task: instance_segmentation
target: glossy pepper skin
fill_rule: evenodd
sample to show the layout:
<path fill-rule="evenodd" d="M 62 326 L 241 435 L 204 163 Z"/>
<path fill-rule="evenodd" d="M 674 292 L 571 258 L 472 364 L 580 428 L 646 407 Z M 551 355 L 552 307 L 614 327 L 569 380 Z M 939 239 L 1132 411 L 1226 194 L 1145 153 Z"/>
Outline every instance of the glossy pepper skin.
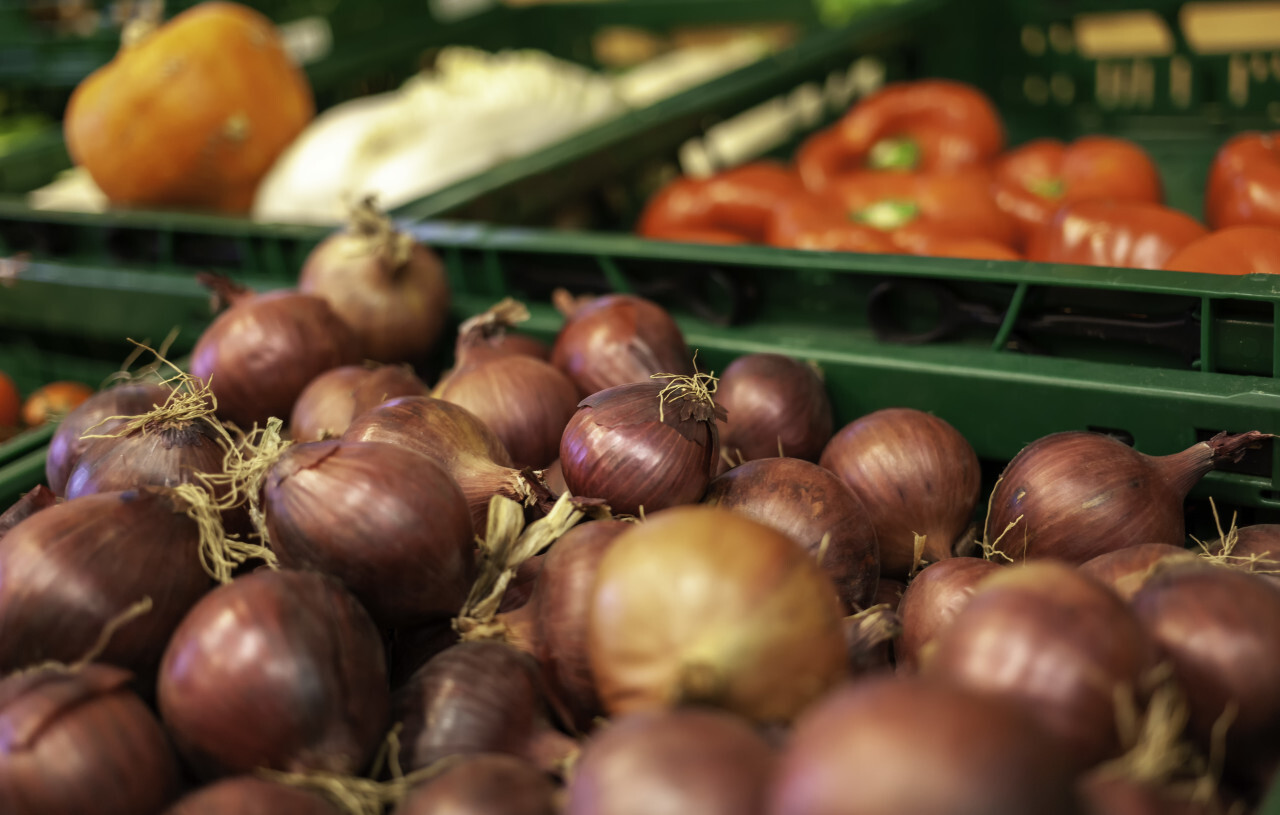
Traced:
<path fill-rule="evenodd" d="M 1238 225 L 1251 224 L 1280 227 L 1280 131 L 1242 133 L 1229 140 L 1218 152 L 1211 168 L 1206 188 L 1205 215 L 1207 223 L 1215 229 Z"/>
<path fill-rule="evenodd" d="M 1265 274 L 1280 274 L 1280 228 L 1252 225 L 1243 225 L 1221 229 L 1188 244 L 1171 257 L 1164 267 L 1168 270 L 1230 275 Z"/>
<path fill-rule="evenodd" d="M 1153 269 L 1162 269 L 1177 251 L 1209 233 L 1205 227 L 1185 213 L 1153 203 L 1089 200 L 1063 206 L 1050 222 L 1031 236 L 1026 253 L 1028 261 Z"/>
<path fill-rule="evenodd" d="M 1105 136 L 1086 136 L 1068 144 L 1054 139 L 1040 139 L 1029 142 L 1004 154 L 994 165 L 994 194 L 997 206 L 1016 220 L 1024 239 L 1049 222 L 1060 206 L 1078 201 L 1097 199 L 1163 203 L 1163 189 L 1158 169 L 1144 149 L 1129 140 Z"/>
<path fill-rule="evenodd" d="M 757 162 L 729 170 L 707 179 L 681 178 L 663 188 L 648 203 L 636 228 L 640 235 L 653 239 L 729 243 L 763 243 L 775 207 L 781 202 L 804 192 L 797 176 L 782 165 L 769 162 Z"/>
<path fill-rule="evenodd" d="M 766 242 L 771 246 L 797 249 L 888 254 L 900 254 L 901 251 L 883 231 L 856 222 L 850 219 L 839 204 L 831 199 L 814 194 L 791 198 L 775 209 L 766 237 Z"/>
<path fill-rule="evenodd" d="M 930 79 L 890 84 L 855 104 L 834 127 L 813 137 L 797 155 L 797 167 L 808 188 L 822 190 L 830 180 L 845 173 L 863 170 L 892 170 L 946 172 L 987 164 L 1003 149 L 1005 138 L 1003 122 L 990 99 L 972 85 L 948 80 Z"/>

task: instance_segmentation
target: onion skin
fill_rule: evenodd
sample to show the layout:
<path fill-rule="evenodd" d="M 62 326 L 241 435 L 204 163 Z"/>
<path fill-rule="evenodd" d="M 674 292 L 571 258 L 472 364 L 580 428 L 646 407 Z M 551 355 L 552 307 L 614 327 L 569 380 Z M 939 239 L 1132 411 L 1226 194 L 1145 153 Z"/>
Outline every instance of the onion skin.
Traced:
<path fill-rule="evenodd" d="M 849 424 L 836 433 L 823 452 L 819 464 L 837 474 L 868 508 L 879 544 L 882 575 L 904 580 L 915 568 L 915 535 L 925 535 L 924 562 L 934 562 L 951 556 L 967 530 L 980 494 L 980 466 L 973 448 L 947 421 L 910 408 L 891 408 L 873 412 Z"/>
<path fill-rule="evenodd" d="M 0 541 L 15 526 L 38 512 L 55 505 L 58 499 L 54 492 L 44 485 L 38 485 L 31 490 L 24 494 L 12 505 L 0 515 Z"/>
<path fill-rule="evenodd" d="M 574 382 L 581 396 L 585 397 L 611 387 L 648 380 L 653 374 L 666 373 L 690 376 L 694 374 L 692 360 L 680 328 L 665 309 L 653 302 L 633 295 L 611 294 L 595 298 L 583 298 L 577 301 L 561 296 L 557 296 L 557 306 L 567 319 L 552 347 L 551 362 Z"/>
<path fill-rule="evenodd" d="M 207 785 L 187 795 L 165 811 L 165 815 L 283 815 L 344 815 L 344 811 L 337 808 L 318 793 L 249 776 L 238 776 Z"/>
<path fill-rule="evenodd" d="M 291 446 L 272 467 L 265 482 L 263 504 L 271 545 L 284 567 L 318 570 L 341 579 L 380 624 L 385 626 L 416 625 L 459 612 L 475 579 L 472 520 L 462 491 L 439 464 L 409 449 L 374 443 L 323 441 Z"/>
<path fill-rule="evenodd" d="M 1033 721 L 1007 702 L 921 679 L 886 675 L 846 684 L 809 710 L 796 725 L 780 762 L 767 810 L 768 815 L 925 815 L 1075 815 L 1080 812 L 1073 789 L 1074 775 Z"/>
<path fill-rule="evenodd" d="M 1257 432 L 1230 436 L 1224 434 L 1170 456 L 1148 457 L 1112 437 L 1092 432 L 1070 431 L 1049 435 L 1029 444 L 1007 465 L 992 495 L 986 529 L 991 540 L 1018 518 L 1022 519 L 1000 544 L 1001 551 L 1012 560 L 1051 558 L 1078 565 L 1103 553 L 1144 541 L 1182 545 L 1185 538 L 1183 501 L 1192 487 L 1220 461 L 1238 460 L 1249 446 L 1266 436 Z"/>
<path fill-rule="evenodd" d="M 129 383 L 115 386 L 94 394 L 68 414 L 59 425 L 50 441 L 46 461 L 46 479 L 50 489 L 57 495 L 64 495 L 67 481 L 73 468 L 85 449 L 98 440 L 81 438 L 91 427 L 94 434 L 110 434 L 122 424 L 124 420 L 114 420 L 98 427 L 94 426 L 113 416 L 132 416 L 144 414 L 165 403 L 172 391 L 167 386 L 151 383 Z"/>
<path fill-rule="evenodd" d="M 824 535 L 829 537 L 820 565 L 833 580 L 846 614 L 868 608 L 875 594 L 880 574 L 879 547 L 869 514 L 861 501 L 835 474 L 810 462 L 788 457 L 759 459 L 745 463 L 715 478 L 708 486 L 702 503 L 728 509 L 784 533 L 817 557 L 821 551 Z"/>
<path fill-rule="evenodd" d="M 690 708 L 680 710 L 643 712 L 621 718 L 588 742 L 577 764 L 569 787 L 565 815 L 762 815 L 766 790 L 775 762 L 773 751 L 761 736 L 741 718 L 719 711 Z"/>
<path fill-rule="evenodd" d="M 84 448 L 67 480 L 64 497 L 72 499 L 96 493 L 128 490 L 145 486 L 173 487 L 186 483 L 199 483 L 196 473 L 222 473 L 226 454 L 223 438 L 212 423 L 212 417 L 174 422 L 160 420 L 119 437 L 94 439 Z"/>
<path fill-rule="evenodd" d="M 1079 571 L 1110 587 L 1122 599 L 1129 603 L 1141 587 L 1156 565 L 1167 560 L 1197 561 L 1196 555 L 1182 547 L 1159 543 L 1147 543 L 1127 547 L 1098 555 L 1079 566 Z"/>
<path fill-rule="evenodd" d="M 717 705 L 762 723 L 787 721 L 844 677 L 847 659 L 839 603 L 833 584 L 803 548 L 779 532 L 720 508 L 690 505 L 655 514 L 616 538 L 600 565 L 589 620 L 591 666 L 604 707 L 612 716 L 687 703 Z"/>
<path fill-rule="evenodd" d="M 1002 567 L 993 562 L 973 557 L 954 557 L 928 565 L 915 576 L 902 596 L 898 609 L 903 631 L 894 641 L 894 653 L 898 670 L 904 673 L 912 673 L 918 670 L 921 655 L 962 609 L 977 590 L 982 581 L 1001 571 Z"/>
<path fill-rule="evenodd" d="M 162 728 L 142 701 L 127 688 L 132 675 L 114 666 L 90 664 L 76 672 L 52 668 L 6 677 L 0 684 L 0 811 L 7 813 L 39 813 L 43 815 L 150 815 L 161 812 L 179 793 L 181 781 L 178 762 Z"/>
<path fill-rule="evenodd" d="M 1236 540 L 1230 549 L 1226 564 L 1257 574 L 1280 584 L 1280 524 L 1258 524 L 1238 528 Z M 1212 548 L 1212 554 L 1219 555 L 1223 553 L 1222 541 Z"/>
<path fill-rule="evenodd" d="M 1007 568 L 987 579 L 936 640 L 936 646 L 921 665 L 922 674 L 978 692 L 1018 702 L 1046 728 L 1063 748 L 1063 760 L 1081 770 L 1116 754 L 1119 748 L 1114 700 L 1117 688 L 1137 689 L 1143 677 L 1155 665 L 1156 649 L 1130 608 L 1105 586 L 1066 565 L 1054 561 Z"/>
<path fill-rule="evenodd" d="M 299 442 L 317 441 L 341 437 L 354 417 L 391 398 L 412 395 L 427 395 L 428 388 L 409 367 L 400 365 L 381 365 L 374 367 L 351 365 L 332 369 L 319 375 L 308 384 L 294 404 L 289 424 L 291 438 Z"/>
<path fill-rule="evenodd" d="M 392 815 L 558 815 L 559 811 L 555 803 L 557 790 L 553 783 L 536 766 L 513 756 L 498 754 L 479 754 L 462 759 L 447 768 L 439 775 L 415 787 L 394 811 Z"/>
<path fill-rule="evenodd" d="M 266 767 L 289 772 L 319 771 L 350 775 L 360 771 L 372 760 L 388 724 L 389 694 L 382 640 L 370 616 L 335 578 L 308 572 L 259 570 L 212 590 L 193 608 L 169 642 L 160 671 L 158 702 L 162 718 L 190 765 L 205 779 Z"/>
<path fill-rule="evenodd" d="M 722 431 L 722 447 L 728 459 L 736 463 L 783 455 L 815 463 L 834 432 L 833 409 L 822 378 L 812 365 L 780 354 L 758 353 L 738 357 L 722 373 L 715 396 L 717 403 L 727 410 L 728 418 Z"/>

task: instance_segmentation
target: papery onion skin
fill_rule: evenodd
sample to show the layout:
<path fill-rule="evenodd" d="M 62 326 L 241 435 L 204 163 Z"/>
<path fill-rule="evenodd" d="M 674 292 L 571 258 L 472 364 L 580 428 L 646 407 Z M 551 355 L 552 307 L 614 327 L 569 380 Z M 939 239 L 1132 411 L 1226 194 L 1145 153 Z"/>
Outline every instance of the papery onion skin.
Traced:
<path fill-rule="evenodd" d="M 1096 579 L 1109 587 L 1126 602 L 1130 602 L 1157 564 L 1171 559 L 1193 561 L 1198 557 L 1183 547 L 1160 543 L 1146 543 L 1126 547 L 1101 554 L 1079 565 L 1079 571 Z"/>
<path fill-rule="evenodd" d="M 7 676 L 0 685 L 0 811 L 13 814 L 66 815 L 150 815 L 161 812 L 179 793 L 181 782 L 179 765 L 163 729 L 141 699 L 127 689 L 131 676 L 127 671 L 108 665 L 90 664 L 75 672 L 55 668 Z"/>
<path fill-rule="evenodd" d="M 284 567 L 318 570 L 341 579 L 382 626 L 415 625 L 458 613 L 475 578 L 472 518 L 461 490 L 440 465 L 416 452 L 392 445 L 332 440 L 293 445 L 272 466 L 263 489 L 263 506 L 272 547 Z"/>
<path fill-rule="evenodd" d="M 531 763 L 510 755 L 496 754 L 479 754 L 458 760 L 439 774 L 415 787 L 394 811 L 392 815 L 558 815 L 555 786 L 546 775 Z"/>
<path fill-rule="evenodd" d="M 211 591 L 190 612 L 168 644 L 160 672 L 158 699 L 160 715 L 189 764 L 205 779 L 264 768 L 293 772 L 318 771 L 352 775 L 366 768 L 387 730 L 389 700 L 382 638 L 367 612 L 336 579 L 317 573 L 261 569 Z"/>
<path fill-rule="evenodd" d="M 1033 721 L 1009 703 L 918 678 L 886 675 L 846 684 L 812 707 L 797 723 L 780 761 L 767 810 L 768 815 L 904 815 L 1079 815 L 1073 787 L 1074 775 Z"/>
<path fill-rule="evenodd" d="M 1126 688 L 1132 691 L 1155 665 L 1156 649 L 1131 609 L 1107 587 L 1064 564 L 1047 561 L 1008 568 L 984 580 L 978 590 L 939 636 L 920 669 L 925 676 L 1019 703 L 1038 720 L 1062 747 L 1063 760 L 1081 770 L 1117 753 L 1119 746 L 1114 694 Z"/>
<path fill-rule="evenodd" d="M 880 548 L 881 573 L 902 580 L 915 569 L 916 535 L 926 536 L 922 559 L 930 563 L 952 556 L 955 546 L 963 539 L 978 501 L 981 473 L 977 456 L 971 445 L 945 420 L 911 408 L 888 408 L 863 416 L 838 431 L 821 454 L 820 465 L 837 474 L 851 488 L 871 514 Z"/>
<path fill-rule="evenodd" d="M 719 706 L 760 722 L 788 721 L 845 675 L 847 657 L 835 587 L 804 549 L 777 531 L 724 509 L 691 505 L 658 512 L 617 538 L 600 564 L 589 621 L 591 664 L 601 698 L 611 716 L 689 702 Z"/>
<path fill-rule="evenodd" d="M 814 366 L 780 354 L 758 353 L 738 357 L 722 372 L 715 396 L 717 403 L 727 409 L 728 417 L 721 439 L 722 448 L 729 459 L 735 462 L 782 456 L 816 462 L 834 432 L 833 409 L 823 381 Z"/>
<path fill-rule="evenodd" d="M 344 815 L 344 811 L 338 808 L 319 793 L 250 776 L 238 776 L 213 783 L 191 792 L 165 811 L 165 815 Z"/>
<path fill-rule="evenodd" d="M 761 736 L 743 719 L 721 711 L 688 708 L 677 710 L 644 712 L 622 717 L 588 741 L 569 784 L 565 815 L 680 815 L 693 812 L 702 815 L 760 815 L 775 762 L 773 751 Z"/>
<path fill-rule="evenodd" d="M 749 461 L 715 478 L 708 486 L 702 503 L 729 509 L 784 533 L 803 546 L 816 558 L 821 554 L 820 566 L 833 579 L 846 614 L 868 608 L 875 594 L 880 574 L 879 547 L 869 514 L 859 498 L 831 471 L 799 458 L 774 458 Z"/>
<path fill-rule="evenodd" d="M 902 634 L 894 641 L 894 653 L 898 670 L 905 673 L 914 673 L 918 668 L 920 656 L 955 617 L 978 589 L 982 581 L 1000 571 L 1002 567 L 991 561 L 972 557 L 954 557 L 930 564 L 913 577 L 901 599 L 898 609 L 902 624 Z"/>
<path fill-rule="evenodd" d="M 187 483 L 200 483 L 196 474 L 222 472 L 226 453 L 223 439 L 213 423 L 212 416 L 174 422 L 159 420 L 118 437 L 93 439 L 83 450 L 69 476 L 64 491 L 64 497 L 72 499 L 96 493 L 128 490 L 145 486 L 172 487 Z"/>
<path fill-rule="evenodd" d="M 54 492 L 44 485 L 38 485 L 25 493 L 12 505 L 0 514 L 0 541 L 15 526 L 38 512 L 55 505 L 58 499 Z"/>
<path fill-rule="evenodd" d="M 552 347 L 551 362 L 569 376 L 584 397 L 612 387 L 647 380 L 654 374 L 663 373 L 690 375 L 694 373 L 692 359 L 680 328 L 665 309 L 653 302 L 633 295 L 611 294 L 570 304 L 562 298 L 557 304 L 567 318 Z"/>
<path fill-rule="evenodd" d="M 98 392 L 77 407 L 62 420 L 50 441 L 45 465 L 46 481 L 56 495 L 64 495 L 67 479 L 83 451 L 95 441 L 81 438 L 87 432 L 94 434 L 109 434 L 121 425 L 123 420 L 115 420 L 99 426 L 100 422 L 114 416 L 132 416 L 144 414 L 165 403 L 171 392 L 170 388 L 156 383 L 139 382 L 119 385 Z"/>
<path fill-rule="evenodd" d="M 426 395 L 428 388 L 409 367 L 401 365 L 349 365 L 329 370 L 314 378 L 300 394 L 293 407 L 289 425 L 291 439 L 302 442 L 341 437 L 355 416 L 392 398 L 410 395 Z"/>

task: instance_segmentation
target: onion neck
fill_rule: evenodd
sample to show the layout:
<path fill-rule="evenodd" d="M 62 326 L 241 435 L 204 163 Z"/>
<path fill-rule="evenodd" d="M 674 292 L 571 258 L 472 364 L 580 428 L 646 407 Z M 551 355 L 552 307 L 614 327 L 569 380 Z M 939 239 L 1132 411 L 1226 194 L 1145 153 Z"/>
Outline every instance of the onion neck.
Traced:
<path fill-rule="evenodd" d="M 197 280 L 201 285 L 210 290 L 213 308 L 215 312 L 231 308 L 255 296 L 257 292 L 242 284 L 238 283 L 223 275 L 204 272 L 197 274 Z"/>
<path fill-rule="evenodd" d="M 1238 434 L 1220 433 L 1207 441 L 1199 443 L 1181 452 L 1167 456 L 1155 457 L 1153 461 L 1164 482 L 1179 495 L 1184 496 L 1209 472 L 1223 462 L 1238 463 L 1249 449 L 1257 447 L 1262 441 L 1272 438 L 1271 434 L 1254 431 Z"/>
<path fill-rule="evenodd" d="M 396 277 L 408 265 L 415 242 L 411 235 L 396 228 L 389 217 L 376 206 L 374 196 L 367 196 L 352 207 L 347 227 L 348 234 L 361 243 L 367 253 L 376 257 L 382 267 L 392 277 Z"/>

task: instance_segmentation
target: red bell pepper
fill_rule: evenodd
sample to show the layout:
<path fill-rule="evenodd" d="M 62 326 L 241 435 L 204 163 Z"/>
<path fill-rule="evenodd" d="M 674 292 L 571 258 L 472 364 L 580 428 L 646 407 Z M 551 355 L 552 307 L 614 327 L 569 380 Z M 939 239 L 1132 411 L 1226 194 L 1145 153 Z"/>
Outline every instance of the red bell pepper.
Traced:
<path fill-rule="evenodd" d="M 1188 244 L 1171 257 L 1164 268 L 1170 270 L 1232 275 L 1263 274 L 1280 274 L 1280 229 L 1267 226 L 1245 225 L 1221 229 Z"/>
<path fill-rule="evenodd" d="M 852 221 L 834 201 L 815 195 L 795 197 L 781 204 L 775 211 L 766 238 L 767 244 L 778 247 L 828 251 L 894 254 L 902 252 L 883 231 Z"/>
<path fill-rule="evenodd" d="M 1206 189 L 1205 216 L 1209 225 L 1216 229 L 1237 225 L 1252 224 L 1280 227 L 1280 130 L 1268 133 L 1256 132 L 1242 133 L 1229 140 L 1219 151 L 1211 168 Z"/>
<path fill-rule="evenodd" d="M 782 165 L 759 162 L 738 167 L 707 179 L 679 179 L 664 188 L 650 200 L 640 219 L 637 230 L 643 236 L 657 239 L 686 240 L 703 238 L 716 243 L 745 242 L 763 242 L 774 208 L 782 201 L 805 192 L 797 176 Z"/>
<path fill-rule="evenodd" d="M 1038 262 L 1079 264 L 1099 266 L 1161 269 L 1177 251 L 1209 233 L 1205 227 L 1185 213 L 1153 203 L 1086 200 L 1061 207 L 1050 222 L 1032 235 L 1028 245 L 1027 259 Z"/>
<path fill-rule="evenodd" d="M 1017 220 L 1024 238 L 1049 222 L 1060 206 L 1082 200 L 1101 199 L 1163 203 L 1163 192 L 1158 168 L 1141 146 L 1127 140 L 1104 136 L 1088 136 L 1067 144 L 1054 139 L 1041 139 L 1029 142 L 1003 156 L 995 165 L 995 199 L 998 206 Z"/>

